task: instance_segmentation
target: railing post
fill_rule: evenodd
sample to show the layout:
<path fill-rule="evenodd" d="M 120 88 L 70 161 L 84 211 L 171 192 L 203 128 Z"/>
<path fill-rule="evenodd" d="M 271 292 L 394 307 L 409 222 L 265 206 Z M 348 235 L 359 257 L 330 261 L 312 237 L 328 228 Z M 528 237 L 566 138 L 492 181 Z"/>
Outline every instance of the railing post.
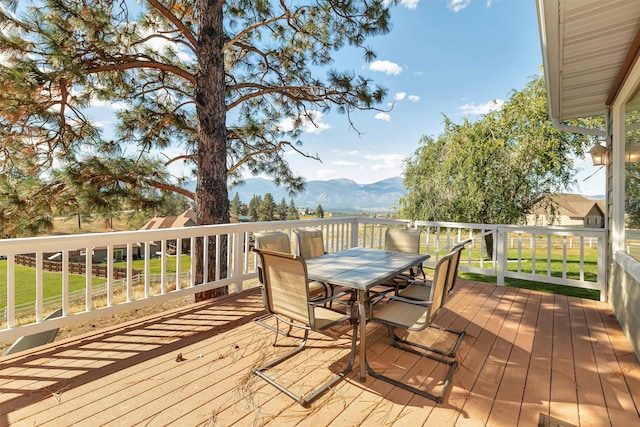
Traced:
<path fill-rule="evenodd" d="M 242 274 L 243 270 L 244 252 L 244 247 L 245 239 L 249 239 L 248 234 L 243 231 L 239 232 L 234 230 L 233 237 L 232 266 L 232 274 L 235 279 L 234 286 L 234 292 L 237 293 L 241 292 L 243 287 L 240 278 Z"/>
<path fill-rule="evenodd" d="M 494 240 L 494 249 L 493 253 L 494 259 L 497 259 L 497 286 L 504 286 L 505 282 L 505 274 L 507 267 L 507 238 L 506 229 L 502 226 L 498 225 L 496 229 L 496 234 Z"/>
<path fill-rule="evenodd" d="M 600 285 L 600 302 L 606 302 L 608 298 L 607 279 L 607 237 L 607 233 L 602 233 L 598 239 L 598 249 L 597 277 L 597 281 Z"/>
<path fill-rule="evenodd" d="M 350 245 L 351 248 L 356 247 L 358 246 L 359 226 L 360 225 L 358 219 L 355 217 L 353 217 L 351 230 Z"/>

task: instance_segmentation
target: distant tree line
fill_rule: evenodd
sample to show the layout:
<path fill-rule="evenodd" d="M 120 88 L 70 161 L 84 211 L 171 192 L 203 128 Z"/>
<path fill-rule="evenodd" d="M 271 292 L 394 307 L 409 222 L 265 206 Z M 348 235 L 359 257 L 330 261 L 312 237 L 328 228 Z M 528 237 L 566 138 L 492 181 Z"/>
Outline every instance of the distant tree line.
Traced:
<path fill-rule="evenodd" d="M 230 214 L 232 218 L 248 217 L 254 221 L 274 221 L 295 220 L 300 219 L 300 214 L 292 198 L 287 205 L 284 196 L 277 205 L 271 193 L 267 193 L 262 197 L 254 194 L 247 205 L 241 201 L 238 192 L 234 197 L 230 202 Z M 324 218 L 324 210 L 320 204 L 316 209 L 316 215 L 320 218 Z"/>

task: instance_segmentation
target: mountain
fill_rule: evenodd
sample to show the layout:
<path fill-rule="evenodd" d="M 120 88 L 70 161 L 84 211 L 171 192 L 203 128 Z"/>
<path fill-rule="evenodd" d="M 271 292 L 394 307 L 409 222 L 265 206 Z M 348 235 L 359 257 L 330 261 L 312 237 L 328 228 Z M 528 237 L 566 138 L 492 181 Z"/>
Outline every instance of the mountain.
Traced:
<path fill-rule="evenodd" d="M 315 209 L 320 203 L 324 210 L 351 212 L 376 212 L 389 211 L 398 206 L 400 197 L 407 192 L 403 187 L 403 181 L 401 177 L 395 177 L 369 184 L 360 184 L 348 179 L 340 179 L 308 181 L 304 191 L 294 196 L 293 201 L 297 207 Z M 242 203 L 248 203 L 254 195 L 263 196 L 270 192 L 277 204 L 284 198 L 287 204 L 292 198 L 284 188 L 275 186 L 272 181 L 261 178 L 250 178 L 245 180 L 243 184 L 229 189 L 229 197 L 233 198 L 237 192 Z M 193 190 L 195 186 L 195 181 L 189 187 Z"/>

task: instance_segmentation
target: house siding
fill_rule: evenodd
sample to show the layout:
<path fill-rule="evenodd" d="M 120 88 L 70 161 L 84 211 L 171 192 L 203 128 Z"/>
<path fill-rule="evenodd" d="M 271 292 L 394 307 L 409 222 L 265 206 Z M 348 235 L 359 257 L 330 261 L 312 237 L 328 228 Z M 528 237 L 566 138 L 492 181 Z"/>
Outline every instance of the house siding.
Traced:
<path fill-rule="evenodd" d="M 640 316 L 637 315 L 640 308 L 640 283 L 634 279 L 632 275 L 626 271 L 622 265 L 615 261 L 612 262 L 609 276 L 608 301 L 627 339 L 632 347 L 636 356 L 640 361 Z"/>

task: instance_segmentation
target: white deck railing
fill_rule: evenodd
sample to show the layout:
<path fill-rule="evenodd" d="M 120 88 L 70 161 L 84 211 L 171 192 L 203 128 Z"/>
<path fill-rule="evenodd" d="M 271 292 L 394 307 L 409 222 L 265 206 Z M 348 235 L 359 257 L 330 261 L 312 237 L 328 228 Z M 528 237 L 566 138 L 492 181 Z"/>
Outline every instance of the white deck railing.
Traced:
<path fill-rule="evenodd" d="M 466 239 L 472 239 L 465 258 L 461 260 L 459 270 L 480 274 L 496 276 L 498 285 L 504 285 L 505 278 L 509 278 L 596 290 L 600 291 L 600 301 L 606 301 L 606 233 L 604 229 L 555 227 L 542 227 L 470 224 L 416 221 L 413 226 L 426 230 L 426 251 L 440 255 L 446 253 L 457 243 Z M 493 243 L 493 248 L 488 247 L 485 236 L 489 236 Z M 428 265 L 432 265 L 437 261 L 438 255 L 430 259 Z"/>
<path fill-rule="evenodd" d="M 601 290 L 601 300 L 606 296 L 604 255 L 606 246 L 604 230 L 519 227 L 469 224 L 401 221 L 358 217 L 338 217 L 330 219 L 228 224 L 174 229 L 153 230 L 0 240 L 0 255 L 6 256 L 6 295 L 0 295 L 0 341 L 10 341 L 20 336 L 87 321 L 94 318 L 154 304 L 171 299 L 229 285 L 231 293 L 257 285 L 250 233 L 279 229 L 290 234 L 297 228 L 319 228 L 323 230 L 326 252 L 333 252 L 357 246 L 383 247 L 385 230 L 390 226 L 407 225 L 424 228 L 423 249 L 432 254 L 428 264 L 432 265 L 457 242 L 470 238 L 472 243 L 460 265 L 460 270 L 496 276 L 498 284 L 503 285 L 505 276 Z M 80 294 L 70 291 L 69 253 L 81 249 L 89 256 L 96 249 L 106 249 L 108 272 L 113 270 L 114 247 L 124 247 L 130 255 L 134 246 L 141 245 L 149 255 L 152 243 L 157 241 L 162 249 L 174 241 L 178 249 L 185 240 L 194 248 L 197 239 L 204 239 L 204 248 L 216 247 L 216 259 L 210 259 L 206 253 L 203 260 L 205 272 L 210 262 L 214 262 L 213 276 L 196 284 L 196 257 L 189 257 L 189 266 L 182 266 L 181 257 L 175 257 L 175 271 L 183 271 L 183 280 L 177 280 L 175 274 L 168 272 L 167 264 L 172 257 L 163 249 L 160 256 L 161 272 L 155 282 L 150 271 L 150 261 L 147 256 L 139 279 L 133 269 L 131 256 L 126 261 L 127 278 L 121 282 L 110 275 L 105 279 L 91 277 L 91 256 L 86 257 L 87 272 L 83 277 L 84 286 Z M 16 273 L 15 256 L 27 254 L 36 257 L 35 283 L 19 285 L 35 287 L 35 300 L 31 304 L 32 310 L 16 303 L 16 288 L 20 275 Z M 45 296 L 43 261 L 51 253 L 61 253 L 62 270 L 60 274 L 60 289 L 56 296 Z M 597 273 L 594 277 L 588 275 L 585 252 L 597 250 Z M 224 241 L 229 242 L 226 254 L 227 273 L 220 268 L 220 249 Z M 61 307 L 63 311 L 63 317 L 42 321 L 47 313 Z M 562 262 L 562 274 L 552 274 L 552 263 Z M 487 234 L 492 236 L 494 244 L 490 255 L 484 238 Z M 576 250 L 580 254 L 577 262 L 566 262 Z M 578 273 L 566 268 L 569 264 L 578 266 Z M 507 269 L 507 264 L 517 263 L 517 269 Z M 95 285 L 98 280 L 105 280 L 104 287 Z"/>

